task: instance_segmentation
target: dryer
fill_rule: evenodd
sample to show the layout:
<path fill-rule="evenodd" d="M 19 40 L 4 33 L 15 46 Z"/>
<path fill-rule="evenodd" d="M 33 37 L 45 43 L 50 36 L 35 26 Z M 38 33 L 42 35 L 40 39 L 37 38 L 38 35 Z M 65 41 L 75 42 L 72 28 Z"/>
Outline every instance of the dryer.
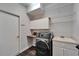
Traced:
<path fill-rule="evenodd" d="M 51 56 L 52 54 L 52 39 L 54 36 L 52 33 L 48 32 L 41 32 L 37 34 L 36 43 L 36 55 L 39 56 Z"/>

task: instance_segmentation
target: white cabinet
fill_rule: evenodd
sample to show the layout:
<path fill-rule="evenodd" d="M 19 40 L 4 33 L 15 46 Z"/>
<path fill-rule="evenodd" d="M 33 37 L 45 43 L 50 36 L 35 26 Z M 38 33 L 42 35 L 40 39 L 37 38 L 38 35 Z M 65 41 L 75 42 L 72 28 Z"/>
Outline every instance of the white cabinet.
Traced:
<path fill-rule="evenodd" d="M 77 46 L 75 44 L 67 43 L 55 41 L 53 41 L 53 56 L 78 56 L 78 51 L 75 46 Z"/>
<path fill-rule="evenodd" d="M 36 20 L 30 22 L 30 29 L 49 29 L 49 19 L 48 18 L 45 18 Z"/>
<path fill-rule="evenodd" d="M 63 56 L 63 48 L 58 47 L 54 46 L 53 47 L 53 56 Z"/>
<path fill-rule="evenodd" d="M 64 49 L 63 50 L 63 55 L 66 56 L 77 56 L 78 55 L 78 51 L 76 50 Z"/>

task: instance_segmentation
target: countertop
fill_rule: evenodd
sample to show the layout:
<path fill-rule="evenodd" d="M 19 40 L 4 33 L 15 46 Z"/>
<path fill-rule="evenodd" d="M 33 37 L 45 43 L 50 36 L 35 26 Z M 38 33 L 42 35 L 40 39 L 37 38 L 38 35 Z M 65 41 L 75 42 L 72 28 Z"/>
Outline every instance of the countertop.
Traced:
<path fill-rule="evenodd" d="M 51 40 L 56 41 L 68 43 L 70 43 L 74 44 L 79 45 L 79 43 L 75 40 L 71 38 L 67 38 L 65 37 L 63 38 L 59 37 L 55 37 Z"/>
<path fill-rule="evenodd" d="M 76 40 L 72 38 L 63 37 L 65 38 L 63 38 L 56 36 L 51 40 L 56 41 L 68 43 L 79 45 L 79 44 Z M 37 37 L 33 35 L 30 35 L 26 37 L 32 38 L 36 38 Z"/>

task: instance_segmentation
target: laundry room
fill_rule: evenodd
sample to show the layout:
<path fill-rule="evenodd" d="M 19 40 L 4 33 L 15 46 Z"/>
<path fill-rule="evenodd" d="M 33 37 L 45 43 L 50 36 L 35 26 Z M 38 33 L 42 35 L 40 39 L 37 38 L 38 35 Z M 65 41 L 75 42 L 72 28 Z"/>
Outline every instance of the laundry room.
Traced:
<path fill-rule="evenodd" d="M 29 17 L 30 21 L 30 29 L 31 35 L 28 35 L 27 38 L 29 41 L 30 42 L 31 40 L 33 52 L 30 48 L 31 52 L 26 54 L 29 55 L 27 54 L 34 56 L 36 55 L 39 56 L 78 56 L 78 36 L 77 32 L 79 31 L 74 27 L 77 27 L 78 29 L 77 25 L 78 27 L 78 24 L 76 24 L 78 13 L 77 8 L 78 10 L 77 6 L 78 8 L 78 4 L 72 3 L 39 3 L 41 4 L 37 3 L 36 4 L 32 5 L 34 4 L 30 4 L 28 8 L 27 15 Z M 49 51 L 47 52 L 45 52 L 44 48 L 43 49 L 44 45 L 43 47 L 44 44 L 48 47 L 49 48 L 45 51 Z M 49 37 L 51 38 L 48 38 L 50 43 L 50 44 L 46 42 L 48 41 L 44 39 L 48 39 L 46 38 Z M 37 5 L 35 9 L 34 5 Z M 24 4 L 23 4 L 24 6 L 26 5 Z M 77 36 L 75 35 L 77 34 Z M 44 43 L 43 45 L 42 43 Z M 32 8 L 34 9 L 31 9 Z M 41 43 L 40 42 L 41 40 Z M 46 46 L 45 48 L 46 49 Z"/>
<path fill-rule="evenodd" d="M 0 56 L 79 56 L 79 3 L 0 3 Z"/>

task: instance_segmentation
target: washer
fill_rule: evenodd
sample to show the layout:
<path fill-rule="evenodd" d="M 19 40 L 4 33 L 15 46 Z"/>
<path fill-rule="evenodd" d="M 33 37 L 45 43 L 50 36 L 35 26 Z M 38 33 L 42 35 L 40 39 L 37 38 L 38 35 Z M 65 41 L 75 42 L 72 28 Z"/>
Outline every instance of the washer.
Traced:
<path fill-rule="evenodd" d="M 51 33 L 47 32 L 41 32 L 39 33 L 38 33 L 36 41 L 36 55 L 39 56 L 51 56 L 52 54 L 52 38 L 54 37 Z"/>

